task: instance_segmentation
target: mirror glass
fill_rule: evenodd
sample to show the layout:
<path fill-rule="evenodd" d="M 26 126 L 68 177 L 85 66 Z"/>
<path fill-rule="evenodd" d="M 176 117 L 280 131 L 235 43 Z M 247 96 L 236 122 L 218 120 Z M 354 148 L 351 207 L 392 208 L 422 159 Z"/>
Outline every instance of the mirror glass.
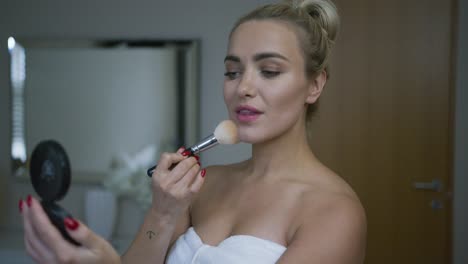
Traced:
<path fill-rule="evenodd" d="M 101 181 L 117 158 L 123 155 L 131 156 L 150 152 L 156 157 L 163 151 L 174 151 L 177 147 L 193 143 L 198 137 L 199 88 L 198 83 L 198 40 L 168 41 L 152 40 L 46 40 L 13 38 L 9 37 L 8 44 L 11 61 L 10 66 L 12 109 L 11 155 L 13 172 L 16 177 L 25 178 L 29 176 L 28 161 L 34 147 L 42 140 L 52 139 L 61 143 L 69 156 L 72 168 L 73 181 Z"/>

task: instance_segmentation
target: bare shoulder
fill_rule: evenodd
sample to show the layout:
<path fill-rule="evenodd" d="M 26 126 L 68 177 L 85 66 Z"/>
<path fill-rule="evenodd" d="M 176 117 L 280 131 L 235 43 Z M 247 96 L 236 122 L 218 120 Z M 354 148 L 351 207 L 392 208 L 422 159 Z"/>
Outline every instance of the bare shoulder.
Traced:
<path fill-rule="evenodd" d="M 316 191 L 307 191 L 302 195 L 301 200 L 303 207 L 300 217 L 301 221 L 301 228 L 308 231 L 321 229 L 325 226 L 331 227 L 330 231 L 333 230 L 349 231 L 358 232 L 365 231 L 366 225 L 366 217 L 364 208 L 358 198 L 354 195 L 347 192 L 321 191 L 314 190 Z"/>
<path fill-rule="evenodd" d="M 324 180 L 320 180 L 310 185 L 302 194 L 300 200 L 300 212 L 298 216 L 299 220 L 298 226 L 292 238 L 289 242 L 288 249 L 278 263 L 363 263 L 365 254 L 367 226 L 365 211 L 357 196 L 349 186 L 340 178 L 332 172 L 322 171 L 326 174 Z"/>

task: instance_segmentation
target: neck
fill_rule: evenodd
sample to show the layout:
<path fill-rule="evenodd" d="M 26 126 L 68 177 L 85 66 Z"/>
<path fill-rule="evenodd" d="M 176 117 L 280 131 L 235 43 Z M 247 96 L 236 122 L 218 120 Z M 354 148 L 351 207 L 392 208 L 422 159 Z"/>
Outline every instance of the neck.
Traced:
<path fill-rule="evenodd" d="M 316 159 L 309 146 L 307 141 L 307 137 L 305 127 L 305 122 L 303 121 L 295 124 L 292 128 L 281 135 L 265 142 L 254 144 L 252 147 L 252 157 L 247 166 L 249 173 L 246 174 L 246 177 L 259 178 L 266 178 L 279 177 L 293 173 L 295 171 L 303 169 L 305 164 L 309 164 Z"/>

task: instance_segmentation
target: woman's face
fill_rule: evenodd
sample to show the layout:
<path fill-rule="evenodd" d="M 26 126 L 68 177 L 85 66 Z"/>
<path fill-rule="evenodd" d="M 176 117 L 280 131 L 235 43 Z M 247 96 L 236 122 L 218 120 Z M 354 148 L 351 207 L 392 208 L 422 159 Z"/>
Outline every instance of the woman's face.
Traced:
<path fill-rule="evenodd" d="M 284 22 L 268 20 L 252 20 L 239 25 L 232 34 L 229 43 L 227 55 L 225 59 L 225 66 L 224 97 L 230 117 L 238 126 L 240 140 L 249 143 L 257 143 L 277 137 L 289 131 L 294 127 L 300 127 L 304 119 L 306 104 L 315 102 L 318 96 L 313 93 L 313 83 L 306 78 L 304 59 L 294 30 Z"/>

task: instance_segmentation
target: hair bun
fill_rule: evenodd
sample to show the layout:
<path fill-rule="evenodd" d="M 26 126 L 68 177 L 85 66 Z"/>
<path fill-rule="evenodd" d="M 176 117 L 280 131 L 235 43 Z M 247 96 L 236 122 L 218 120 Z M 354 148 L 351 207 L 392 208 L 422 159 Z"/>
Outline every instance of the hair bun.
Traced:
<path fill-rule="evenodd" d="M 312 17 L 314 18 L 327 33 L 329 41 L 330 40 L 334 42 L 338 34 L 340 21 L 336 6 L 335 7 L 334 3 L 328 0 L 303 0 L 302 2 L 298 1 L 300 3 L 294 3 L 295 1 L 293 1 L 293 6 L 294 5 L 308 13 Z"/>

